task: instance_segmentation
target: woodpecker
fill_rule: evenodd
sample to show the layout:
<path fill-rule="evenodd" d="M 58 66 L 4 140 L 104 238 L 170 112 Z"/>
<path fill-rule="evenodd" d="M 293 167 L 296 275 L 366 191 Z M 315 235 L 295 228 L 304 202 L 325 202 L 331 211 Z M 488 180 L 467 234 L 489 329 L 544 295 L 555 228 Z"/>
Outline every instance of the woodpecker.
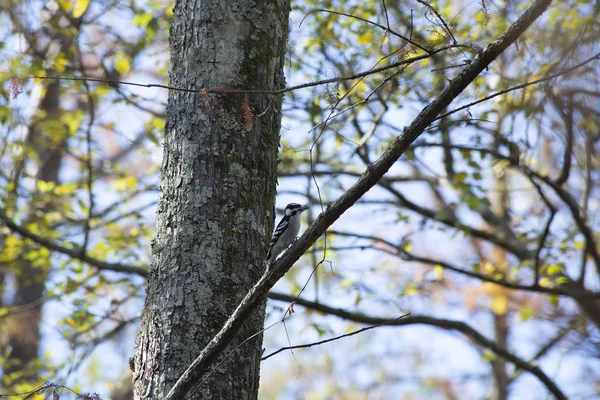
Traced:
<path fill-rule="evenodd" d="M 300 216 L 302 212 L 309 208 L 296 203 L 291 203 L 286 206 L 284 216 L 279 223 L 274 231 L 269 247 L 269 251 L 266 258 L 266 264 L 268 268 L 274 261 L 275 258 L 295 240 L 298 234 L 301 225 Z"/>

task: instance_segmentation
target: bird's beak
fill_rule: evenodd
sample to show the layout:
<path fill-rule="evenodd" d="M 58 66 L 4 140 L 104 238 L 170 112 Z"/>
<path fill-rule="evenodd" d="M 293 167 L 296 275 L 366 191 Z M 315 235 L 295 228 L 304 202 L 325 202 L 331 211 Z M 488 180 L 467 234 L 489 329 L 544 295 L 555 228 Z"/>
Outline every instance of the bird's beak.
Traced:
<path fill-rule="evenodd" d="M 307 210 L 308 208 L 309 210 L 309 206 L 305 206 L 301 208 L 301 210 L 302 212 Z"/>

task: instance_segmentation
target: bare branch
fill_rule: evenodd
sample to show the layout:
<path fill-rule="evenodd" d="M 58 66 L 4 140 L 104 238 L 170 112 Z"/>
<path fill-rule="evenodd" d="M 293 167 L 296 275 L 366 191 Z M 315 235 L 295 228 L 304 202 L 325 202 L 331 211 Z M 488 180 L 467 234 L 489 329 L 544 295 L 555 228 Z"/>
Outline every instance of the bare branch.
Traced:
<path fill-rule="evenodd" d="M 487 101 L 498 96 L 533 85 L 557 78 L 557 77 L 571 73 L 584 66 L 594 61 L 600 60 L 600 53 L 598 53 L 593 56 L 574 66 L 558 72 L 536 80 L 528 82 L 505 89 L 497 92 L 478 100 L 474 101 L 442 114 L 438 116 L 435 120 L 438 120 L 455 113 L 473 106 Z"/>
<path fill-rule="evenodd" d="M 159 84 L 147 84 L 125 81 L 117 81 L 109 79 L 88 77 L 72 77 L 50 76 L 34 76 L 20 77 L 24 79 L 38 79 L 97 82 L 112 85 L 122 85 L 149 88 L 160 88 L 174 91 L 196 93 L 214 94 L 215 93 L 224 94 L 228 93 L 233 94 L 269 94 L 276 95 L 311 87 L 319 86 L 335 82 L 353 80 L 413 63 L 426 59 L 436 54 L 450 49 L 459 48 L 465 48 L 472 49 L 475 47 L 470 44 L 457 44 L 438 47 L 429 51 L 428 53 L 401 60 L 387 65 L 343 77 L 339 77 L 309 82 L 289 87 L 276 90 L 252 90 L 225 88 L 193 89 L 182 88 Z"/>
<path fill-rule="evenodd" d="M 339 11 L 324 9 L 317 9 L 310 11 L 306 14 L 308 15 L 312 13 L 319 12 L 329 13 L 346 17 L 359 20 L 361 21 L 377 27 L 396 36 L 431 55 L 432 49 L 428 49 L 422 46 L 414 41 L 395 31 L 389 28 L 389 19 L 388 22 L 388 27 L 384 26 L 373 21 L 362 18 L 358 16 Z M 387 13 L 386 16 L 387 19 Z"/>
<path fill-rule="evenodd" d="M 493 278 L 487 275 L 461 268 L 444 261 L 416 255 L 405 250 L 402 246 L 375 236 L 344 232 L 340 231 L 331 230 L 328 232 L 335 235 L 351 237 L 379 242 L 393 249 L 393 251 L 379 250 L 411 262 L 418 262 L 429 265 L 435 266 L 439 265 L 442 268 L 486 282 L 495 284 L 512 289 L 543 293 L 574 298 L 600 298 L 600 293 L 596 292 L 590 292 L 583 289 L 575 288 L 558 288 L 544 287 L 537 285 L 524 285 L 512 282 L 503 278 Z"/>
<path fill-rule="evenodd" d="M 320 303 L 316 303 L 289 295 L 274 292 L 270 292 L 268 298 L 275 300 L 289 302 L 293 301 L 298 305 L 345 319 L 356 322 L 370 324 L 378 324 L 385 323 L 386 325 L 399 326 L 422 324 L 434 326 L 447 330 L 454 330 L 460 332 L 475 342 L 516 365 L 517 367 L 527 371 L 536 376 L 557 399 L 568 399 L 551 379 L 538 367 L 529 363 L 483 335 L 469 325 L 463 322 L 453 320 L 441 319 L 432 317 L 411 315 L 392 323 L 387 319 L 369 316 L 364 314 L 352 312 L 343 309 L 331 307 Z"/>
<path fill-rule="evenodd" d="M 439 19 L 445 30 L 451 38 L 454 44 L 457 42 L 448 25 L 442 17 L 432 5 L 427 2 L 423 0 L 417 0 L 418 3 L 422 4 L 429 10 Z"/>
<path fill-rule="evenodd" d="M 557 212 L 556 208 L 548 199 L 545 195 L 542 189 L 539 185 L 534 179 L 530 179 L 530 181 L 536 188 L 540 196 L 550 211 L 550 215 L 549 216 L 544 230 L 540 238 L 538 246 L 536 251 L 534 265 L 534 286 L 538 287 L 541 265 L 541 252 L 545 244 L 546 239 L 550 232 L 550 228 L 555 216 Z"/>
<path fill-rule="evenodd" d="M 305 348 L 308 348 L 335 341 L 344 338 L 356 335 L 363 332 L 379 327 L 386 325 L 393 325 L 397 321 L 411 314 L 406 314 L 394 319 L 388 320 L 388 321 L 373 325 L 353 331 L 349 333 L 341 335 L 331 338 L 320 341 L 310 343 L 306 344 L 290 346 L 283 347 L 261 358 L 261 362 L 284 351 L 289 350 Z"/>
<path fill-rule="evenodd" d="M 559 112 L 563 117 L 566 127 L 567 140 L 563 157 L 563 164 L 560 175 L 555 180 L 556 185 L 563 185 L 569 178 L 571 167 L 571 160 L 573 152 L 574 133 L 573 112 L 573 104 L 572 99 L 569 99 L 568 104 L 568 110 L 561 109 Z M 562 103 L 556 98 L 556 103 Z M 552 93 L 551 97 L 555 97 Z"/>

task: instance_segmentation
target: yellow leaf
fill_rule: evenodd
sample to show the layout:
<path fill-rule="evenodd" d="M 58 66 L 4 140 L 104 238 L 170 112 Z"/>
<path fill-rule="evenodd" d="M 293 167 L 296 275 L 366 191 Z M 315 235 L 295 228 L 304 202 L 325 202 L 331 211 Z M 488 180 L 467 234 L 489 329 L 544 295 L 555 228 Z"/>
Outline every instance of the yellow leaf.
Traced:
<path fill-rule="evenodd" d="M 507 297 L 503 295 L 492 296 L 492 301 L 491 308 L 494 313 L 498 315 L 505 315 L 507 311 L 508 301 L 507 302 Z"/>
<path fill-rule="evenodd" d="M 58 195 L 62 195 L 71 194 L 77 189 L 77 184 L 75 183 L 67 183 L 57 186 L 56 190 L 56 194 Z"/>
<path fill-rule="evenodd" d="M 71 1 L 63 0 L 58 0 L 58 3 L 62 10 L 67 11 L 72 7 L 72 3 Z"/>
<path fill-rule="evenodd" d="M 61 212 L 57 211 L 52 211 L 44 214 L 44 218 L 46 223 L 51 224 L 62 220 L 63 219 L 63 215 Z"/>
<path fill-rule="evenodd" d="M 60 56 L 55 59 L 54 60 L 54 67 L 57 71 L 62 72 L 64 72 L 66 69 L 67 64 L 68 66 L 69 60 L 65 57 Z"/>
<path fill-rule="evenodd" d="M 89 0 L 75 0 L 73 8 L 72 14 L 74 18 L 78 18 L 82 16 L 85 12 L 87 9 L 89 5 Z"/>
<path fill-rule="evenodd" d="M 120 191 L 124 191 L 129 189 L 134 190 L 136 186 L 137 182 L 136 178 L 132 176 L 130 176 L 123 178 L 119 179 L 113 183 L 113 187 L 117 190 Z"/>
<path fill-rule="evenodd" d="M 341 288 L 345 288 L 353 285 L 353 281 L 348 279 L 344 279 L 341 283 L 340 286 Z"/>
<path fill-rule="evenodd" d="M 409 296 L 419 293 L 418 292 L 416 288 L 413 284 L 411 284 L 405 289 L 404 294 L 404 295 Z"/>
<path fill-rule="evenodd" d="M 165 129 L 165 119 L 161 118 L 154 118 L 152 121 L 152 125 L 153 127 L 158 129 L 163 130 Z"/>
<path fill-rule="evenodd" d="M 554 275 L 562 271 L 563 267 L 562 265 L 558 264 L 552 264 L 554 265 L 549 265 L 547 268 L 547 273 L 550 275 Z"/>
<path fill-rule="evenodd" d="M 345 334 L 350 333 L 355 330 L 358 326 L 358 324 L 356 323 L 351 323 L 347 328 Z"/>
<path fill-rule="evenodd" d="M 544 278 L 540 279 L 540 283 L 539 281 L 540 286 L 545 287 L 550 287 L 552 286 L 551 281 L 546 277 L 542 277 Z"/>
<path fill-rule="evenodd" d="M 153 17 L 153 15 L 149 13 L 140 13 L 135 15 L 133 21 L 134 25 L 136 25 L 142 27 L 146 27 Z"/>
<path fill-rule="evenodd" d="M 442 279 L 443 277 L 443 267 L 439 264 L 434 267 L 434 269 L 435 275 L 437 279 Z"/>
<path fill-rule="evenodd" d="M 114 63 L 115 68 L 119 73 L 123 74 L 129 71 L 131 67 L 131 60 L 129 56 L 122 52 L 118 52 L 115 56 Z"/>
<path fill-rule="evenodd" d="M 367 31 L 367 32 L 359 36 L 357 40 L 359 44 L 364 45 L 371 44 L 369 43 L 374 43 L 375 41 L 373 34 L 371 31 Z"/>
<path fill-rule="evenodd" d="M 54 189 L 55 185 L 55 183 L 50 181 L 41 181 L 41 180 L 37 182 L 38 189 L 41 193 L 45 193 L 50 192 Z"/>
<path fill-rule="evenodd" d="M 135 177 L 131 176 L 130 176 L 126 178 L 127 183 L 130 189 L 134 190 L 135 189 L 137 184 L 137 180 Z"/>

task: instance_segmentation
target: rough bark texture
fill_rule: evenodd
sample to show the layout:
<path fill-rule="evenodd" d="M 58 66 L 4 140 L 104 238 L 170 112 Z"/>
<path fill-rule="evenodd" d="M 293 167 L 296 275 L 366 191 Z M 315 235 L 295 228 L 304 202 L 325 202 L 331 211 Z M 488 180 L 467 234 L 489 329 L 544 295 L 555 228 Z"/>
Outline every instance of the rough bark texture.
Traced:
<path fill-rule="evenodd" d="M 134 383 L 135 398 L 163 399 L 182 373 L 221 328 L 236 306 L 264 271 L 263 262 L 272 228 L 282 96 L 226 94 L 206 95 L 195 93 L 171 92 L 169 97 L 159 204 L 146 301 L 135 360 Z M 284 87 L 283 66 L 288 29 L 289 1 L 272 1 L 180 0 L 176 2 L 170 35 L 171 53 L 170 84 L 177 87 L 197 88 L 276 89 Z M 197 383 L 185 399 L 257 399 L 262 338 L 261 334 L 234 350 L 240 342 L 263 329 L 265 304 L 264 300 L 240 331 L 225 353 L 235 350 L 206 380 Z"/>

